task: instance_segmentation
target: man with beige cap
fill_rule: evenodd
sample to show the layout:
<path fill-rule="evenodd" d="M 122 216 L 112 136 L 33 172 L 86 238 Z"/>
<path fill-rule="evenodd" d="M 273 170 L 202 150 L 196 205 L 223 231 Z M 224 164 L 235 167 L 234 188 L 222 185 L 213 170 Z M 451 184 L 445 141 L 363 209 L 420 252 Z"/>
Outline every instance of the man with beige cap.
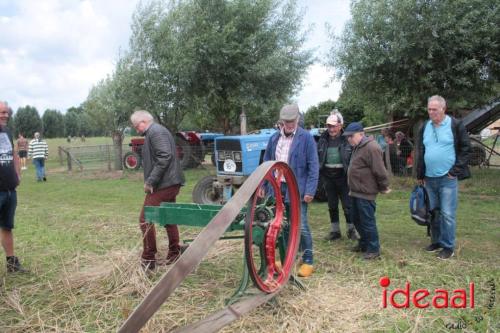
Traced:
<path fill-rule="evenodd" d="M 317 148 L 313 137 L 309 132 L 298 126 L 300 115 L 298 105 L 285 105 L 280 112 L 280 120 L 282 124 L 280 131 L 272 135 L 265 150 L 264 161 L 273 160 L 286 162 L 293 171 L 296 178 L 299 189 L 301 201 L 301 236 L 300 247 L 303 252 L 302 260 L 302 264 L 299 269 L 298 275 L 302 277 L 309 277 L 313 272 L 313 246 L 311 233 L 307 218 L 307 213 L 308 205 L 313 199 L 317 188 L 319 171 Z M 285 182 L 281 186 L 286 187 Z"/>

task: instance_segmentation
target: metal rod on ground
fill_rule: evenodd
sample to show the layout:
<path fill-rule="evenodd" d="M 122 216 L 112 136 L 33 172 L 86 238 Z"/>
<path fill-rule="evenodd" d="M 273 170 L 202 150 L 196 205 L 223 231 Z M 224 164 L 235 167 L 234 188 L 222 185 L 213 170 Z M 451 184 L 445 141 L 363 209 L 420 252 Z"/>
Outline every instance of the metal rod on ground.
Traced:
<path fill-rule="evenodd" d="M 221 328 L 238 319 L 243 315 L 249 312 L 255 308 L 265 303 L 277 295 L 279 291 L 269 294 L 262 294 L 240 301 L 229 306 L 193 324 L 174 330 L 173 333 L 178 333 L 199 332 L 210 333 L 219 331 Z"/>
<path fill-rule="evenodd" d="M 138 332 L 154 314 L 165 301 L 169 297 L 185 278 L 201 261 L 207 253 L 209 248 L 220 238 L 227 228 L 241 211 L 257 188 L 261 181 L 273 165 L 280 162 L 270 161 L 262 164 L 255 170 L 236 193 L 200 233 L 193 242 L 178 260 L 153 288 L 140 304 L 136 308 L 117 332 Z"/>

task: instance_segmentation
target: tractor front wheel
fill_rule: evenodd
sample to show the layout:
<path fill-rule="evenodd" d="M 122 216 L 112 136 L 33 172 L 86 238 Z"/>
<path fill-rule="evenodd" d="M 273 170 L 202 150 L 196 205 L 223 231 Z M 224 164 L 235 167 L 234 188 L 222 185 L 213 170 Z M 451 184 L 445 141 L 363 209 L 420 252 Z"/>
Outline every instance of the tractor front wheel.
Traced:
<path fill-rule="evenodd" d="M 192 198 L 194 203 L 203 204 L 220 204 L 223 197 L 222 190 L 214 187 L 214 182 L 216 181 L 216 177 L 208 175 L 201 179 L 195 186 L 193 190 Z"/>

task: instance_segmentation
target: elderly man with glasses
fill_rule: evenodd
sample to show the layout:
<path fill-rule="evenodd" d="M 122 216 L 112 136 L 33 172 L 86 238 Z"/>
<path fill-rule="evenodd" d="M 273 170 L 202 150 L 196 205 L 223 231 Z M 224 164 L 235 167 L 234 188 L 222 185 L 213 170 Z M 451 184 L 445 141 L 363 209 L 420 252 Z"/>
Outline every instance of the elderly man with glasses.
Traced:
<path fill-rule="evenodd" d="M 427 110 L 430 119 L 425 122 L 418 135 L 419 145 L 417 163 L 417 179 L 420 184 L 424 184 L 429 196 L 430 205 L 433 216 L 431 223 L 431 244 L 424 249 L 431 252 L 441 250 L 436 257 L 446 260 L 454 255 L 456 224 L 456 213 L 458 198 L 458 181 L 470 177 L 468 162 L 470 150 L 470 143 L 468 135 L 462 122 L 445 114 L 446 110 L 446 102 L 443 97 L 436 95 L 428 98 Z"/>
<path fill-rule="evenodd" d="M 299 189 L 301 200 L 301 234 L 300 247 L 303 252 L 302 259 L 302 263 L 297 274 L 301 277 L 308 277 L 312 275 L 313 271 L 313 242 L 307 215 L 308 204 L 312 201 L 316 192 L 318 180 L 318 163 L 317 148 L 314 139 L 310 133 L 299 126 L 300 114 L 299 109 L 297 105 L 285 105 L 280 111 L 280 122 L 282 126 L 279 131 L 270 137 L 264 156 L 264 161 L 275 160 L 287 163 L 293 171 L 296 178 Z M 281 186 L 286 186 L 285 182 Z"/>

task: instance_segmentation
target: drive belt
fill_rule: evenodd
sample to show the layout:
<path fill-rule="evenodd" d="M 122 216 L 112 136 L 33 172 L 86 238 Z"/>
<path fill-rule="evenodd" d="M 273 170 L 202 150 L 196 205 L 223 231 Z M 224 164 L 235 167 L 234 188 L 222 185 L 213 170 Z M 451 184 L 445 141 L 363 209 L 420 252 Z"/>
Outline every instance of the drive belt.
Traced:
<path fill-rule="evenodd" d="M 154 314 L 186 277 L 190 273 L 197 267 L 207 253 L 209 249 L 223 234 L 249 200 L 273 165 L 281 162 L 271 161 L 263 163 L 252 173 L 235 194 L 223 207 L 211 221 L 199 234 L 173 266 L 163 276 L 131 314 L 119 329 L 120 333 L 138 332 Z M 262 301 L 253 307 L 260 305 L 269 298 L 276 293 L 271 294 L 261 294 L 247 300 L 246 307 L 253 304 L 251 300 L 256 297 Z M 236 303 L 227 308 L 235 309 Z M 231 315 L 236 318 L 239 317 L 234 313 Z M 246 301 L 244 300 L 236 304 Z"/>

